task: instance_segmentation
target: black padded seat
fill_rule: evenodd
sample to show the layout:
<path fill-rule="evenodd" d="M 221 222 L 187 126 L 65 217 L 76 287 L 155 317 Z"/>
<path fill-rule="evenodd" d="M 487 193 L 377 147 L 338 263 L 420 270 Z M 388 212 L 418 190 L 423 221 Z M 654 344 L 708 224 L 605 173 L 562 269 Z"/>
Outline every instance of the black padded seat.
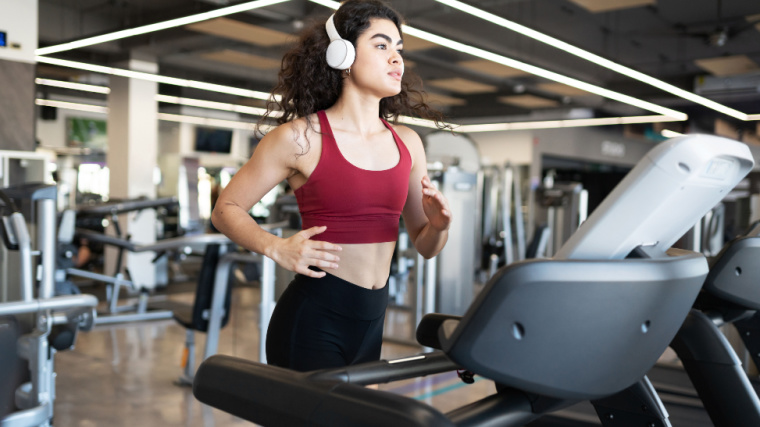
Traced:
<path fill-rule="evenodd" d="M 25 361 L 18 356 L 18 340 L 22 334 L 22 329 L 17 318 L 12 316 L 2 316 L 0 319 L 0 423 L 5 416 L 17 410 L 15 403 L 15 391 L 18 386 L 30 380 Z"/>
<path fill-rule="evenodd" d="M 173 307 L 173 318 L 181 325 L 187 329 L 203 332 L 208 331 L 209 317 L 209 311 L 211 306 L 215 282 L 215 275 L 220 256 L 220 244 L 208 244 L 204 253 L 201 269 L 198 275 L 194 301 L 192 305 L 183 305 Z M 225 297 L 225 315 L 222 322 L 222 328 L 226 325 L 229 319 L 230 308 L 231 304 L 231 287 L 228 285 Z"/>

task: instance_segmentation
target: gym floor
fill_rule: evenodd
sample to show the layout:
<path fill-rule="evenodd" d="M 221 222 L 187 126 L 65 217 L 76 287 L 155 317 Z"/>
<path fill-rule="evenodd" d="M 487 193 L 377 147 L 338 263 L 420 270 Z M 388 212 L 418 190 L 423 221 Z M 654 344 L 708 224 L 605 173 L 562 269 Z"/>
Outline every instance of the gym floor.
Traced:
<path fill-rule="evenodd" d="M 58 427 L 133 426 L 170 426 L 203 427 L 253 424 L 204 405 L 195 400 L 189 387 L 181 387 L 174 384 L 182 371 L 180 364 L 186 331 L 172 320 L 163 320 L 114 325 L 96 326 L 92 331 L 80 333 L 74 350 L 61 352 L 56 355 L 57 390 L 54 424 Z M 452 372 L 425 378 L 381 385 L 382 388 L 422 400 L 445 412 L 492 393 L 493 385 L 482 379 L 471 385 L 466 385 Z M 258 361 L 259 330 L 257 325 L 260 289 L 249 286 L 237 286 L 233 291 L 233 306 L 229 323 L 221 332 L 219 343 L 219 353 Z M 421 347 L 385 342 L 382 358 L 395 358 L 420 353 Z M 190 304 L 193 297 L 192 286 L 169 285 L 169 290 L 179 288 L 181 292 L 171 292 L 167 297 L 174 302 Z M 196 333 L 196 359 L 200 360 L 205 342 L 205 334 Z"/>
<path fill-rule="evenodd" d="M 158 321 L 99 326 L 88 332 L 80 333 L 74 350 L 56 354 L 57 391 L 54 423 L 57 427 L 136 426 L 158 426 L 215 427 L 253 424 L 201 404 L 195 400 L 189 387 L 181 387 L 174 384 L 182 371 L 180 364 L 186 331 L 172 320 Z M 473 385 L 464 384 L 453 372 L 423 378 L 381 385 L 380 388 L 421 400 L 444 412 L 451 410 L 491 394 L 494 389 L 491 382 L 478 377 Z M 233 306 L 230 321 L 220 334 L 219 353 L 258 361 L 258 306 L 260 293 L 258 287 L 242 285 L 233 289 Z M 661 392 L 661 396 L 669 410 L 672 424 L 695 427 L 712 425 L 683 372 L 677 369 L 659 367 L 649 374 L 656 387 L 659 381 L 666 381 L 671 392 Z M 542 419 L 530 426 L 587 426 L 600 424 L 591 406 L 585 403 L 561 412 L 560 416 Z M 170 284 L 167 298 L 174 303 L 191 303 L 193 296 L 193 286 L 189 283 Z M 421 347 L 385 341 L 382 358 L 396 358 L 419 353 Z M 402 315 L 390 313 L 385 331 L 393 331 L 396 337 L 403 334 L 408 327 Z M 205 333 L 196 335 L 196 359 L 200 361 L 205 341 Z"/>

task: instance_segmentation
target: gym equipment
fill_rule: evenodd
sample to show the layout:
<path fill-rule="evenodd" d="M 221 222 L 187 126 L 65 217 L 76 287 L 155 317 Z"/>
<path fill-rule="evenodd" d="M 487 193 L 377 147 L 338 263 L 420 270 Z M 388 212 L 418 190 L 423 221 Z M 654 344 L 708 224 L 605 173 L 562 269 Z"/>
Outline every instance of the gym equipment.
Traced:
<path fill-rule="evenodd" d="M 89 295 L 53 296 L 52 274 L 55 269 L 55 187 L 42 184 L 26 184 L 0 190 L 1 210 L 13 213 L 0 215 L 0 229 L 5 249 L 19 254 L 18 265 L 19 281 L 5 284 L 18 287 L 19 300 L 0 303 L 0 358 L 3 362 L 0 368 L 5 371 L 0 376 L 0 427 L 49 426 L 53 417 L 55 390 L 54 356 L 56 352 L 72 348 L 79 329 L 86 330 L 92 327 L 97 299 Z M 13 199 L 33 200 L 37 209 L 37 243 L 33 251 L 31 238 L 24 216 L 17 211 Z M 37 281 L 33 273 L 36 269 L 39 273 Z M 48 209 L 49 201 L 53 203 L 52 210 Z M 39 261 L 33 258 L 39 254 Z"/>
<path fill-rule="evenodd" d="M 715 425 L 725 427 L 760 425 L 760 401 L 744 370 L 740 359 L 718 328 L 733 322 L 756 364 L 760 363 L 760 341 L 755 334 L 759 327 L 757 311 L 760 307 L 760 288 L 757 281 L 760 276 L 760 266 L 757 261 L 760 250 L 760 224 L 755 224 L 748 233 L 733 240 L 713 259 L 711 268 L 699 297 L 671 345 L 678 355 L 708 414 Z"/>
<path fill-rule="evenodd" d="M 577 182 L 555 182 L 548 176 L 544 181 L 544 185 L 536 189 L 536 198 L 538 203 L 546 212 L 546 226 L 549 232 L 545 250 L 548 255 L 553 255 L 576 231 L 586 219 L 588 214 L 588 192 L 584 189 L 582 184 Z"/>
<path fill-rule="evenodd" d="M 172 311 L 165 309 L 149 310 L 149 294 L 147 290 L 141 288 L 131 281 L 124 278 L 120 272 L 112 276 L 69 267 L 66 271 L 68 275 L 81 277 L 104 282 L 111 285 L 112 289 L 107 295 L 109 302 L 107 312 L 103 313 L 98 317 L 97 324 L 104 324 L 150 320 L 170 319 L 173 315 Z M 231 243 L 227 237 L 221 234 L 209 234 L 185 236 L 161 240 L 151 244 L 141 244 L 128 240 L 84 229 L 76 229 L 77 236 L 87 239 L 91 242 L 114 246 L 121 250 L 134 253 L 155 252 L 159 254 L 172 250 L 180 250 L 187 247 L 199 247 L 204 248 L 208 245 Z M 133 304 L 118 305 L 119 295 L 122 287 L 139 292 L 138 302 Z"/>
<path fill-rule="evenodd" d="M 585 399 L 614 407 L 615 394 L 628 394 L 657 405 L 645 413 L 652 425 L 669 425 L 666 414 L 645 376 L 677 332 L 697 296 L 709 271 L 703 255 L 668 248 L 747 174 L 754 164 L 748 147 L 732 140 L 702 135 L 693 135 L 669 140 L 653 148 L 561 249 L 555 259 L 519 262 L 501 269 L 486 285 L 463 317 L 444 314 L 427 315 L 418 328 L 418 342 L 443 350 L 396 360 L 375 362 L 334 369 L 301 373 L 225 356 L 214 356 L 203 363 L 197 372 L 193 390 L 199 401 L 263 425 L 366 426 L 430 426 L 521 425 Z M 496 382 L 496 393 L 445 415 L 424 404 L 405 397 L 358 386 L 432 374 L 462 367 Z"/>
<path fill-rule="evenodd" d="M 182 362 L 183 372 L 177 381 L 177 385 L 192 385 L 195 372 L 195 331 L 207 333 L 203 361 L 217 352 L 220 331 L 227 323 L 230 311 L 231 288 L 229 284 L 230 271 L 235 264 L 246 263 L 262 263 L 262 272 L 260 280 L 261 290 L 260 315 L 259 321 L 260 335 L 259 356 L 261 360 L 265 360 L 265 343 L 269 320 L 275 304 L 274 296 L 275 278 L 275 262 L 269 258 L 253 253 L 244 253 L 227 250 L 226 245 L 211 244 L 207 247 L 197 284 L 193 306 L 174 310 L 174 319 L 186 329 L 186 339 Z M 261 227 L 277 235 L 288 222 L 281 222 Z"/>
<path fill-rule="evenodd" d="M 502 167 L 492 166 L 481 169 L 483 192 L 483 204 L 482 236 L 481 241 L 483 248 L 481 259 L 481 270 L 487 272 L 486 278 L 492 277 L 498 268 L 525 259 L 527 254 L 525 228 L 522 210 L 523 206 L 521 177 L 519 168 L 508 163 Z"/>

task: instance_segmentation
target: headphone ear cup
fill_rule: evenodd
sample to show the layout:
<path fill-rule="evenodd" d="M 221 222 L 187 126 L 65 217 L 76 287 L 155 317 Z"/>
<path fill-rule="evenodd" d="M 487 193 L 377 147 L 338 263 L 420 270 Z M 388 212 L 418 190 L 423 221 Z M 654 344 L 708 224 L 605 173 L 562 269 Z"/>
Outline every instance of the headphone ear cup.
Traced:
<path fill-rule="evenodd" d="M 326 52 L 326 57 L 328 65 L 332 68 L 340 70 L 344 70 L 350 68 L 355 59 L 355 48 L 349 41 L 342 39 L 332 41 L 329 45 Z"/>

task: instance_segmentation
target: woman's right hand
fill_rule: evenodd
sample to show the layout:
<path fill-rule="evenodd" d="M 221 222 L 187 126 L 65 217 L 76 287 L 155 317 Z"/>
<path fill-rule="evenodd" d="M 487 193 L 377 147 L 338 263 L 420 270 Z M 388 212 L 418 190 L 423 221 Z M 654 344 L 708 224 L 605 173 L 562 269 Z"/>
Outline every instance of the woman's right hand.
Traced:
<path fill-rule="evenodd" d="M 312 237 L 325 231 L 327 226 L 319 226 L 303 230 L 288 238 L 279 240 L 273 249 L 271 258 L 281 266 L 291 271 L 315 278 L 325 277 L 326 273 L 310 270 L 310 266 L 334 269 L 338 268 L 339 257 L 329 251 L 342 251 L 341 247 L 331 243 L 311 240 Z"/>

